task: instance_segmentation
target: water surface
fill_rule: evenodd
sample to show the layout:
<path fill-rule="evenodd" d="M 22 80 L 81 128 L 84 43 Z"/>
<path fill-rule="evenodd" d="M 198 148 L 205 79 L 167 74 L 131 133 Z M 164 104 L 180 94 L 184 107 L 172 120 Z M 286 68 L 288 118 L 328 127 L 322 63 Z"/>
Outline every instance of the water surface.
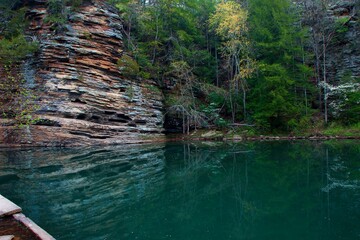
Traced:
<path fill-rule="evenodd" d="M 22 207 L 25 214 L 58 239 L 166 239 L 195 240 L 250 239 L 254 240 L 273 239 L 325 239 L 360 239 L 360 141 L 320 142 L 268 142 L 225 144 L 221 143 L 202 143 L 146 145 L 77 149 L 54 149 L 0 150 L 0 193 L 7 197 Z"/>

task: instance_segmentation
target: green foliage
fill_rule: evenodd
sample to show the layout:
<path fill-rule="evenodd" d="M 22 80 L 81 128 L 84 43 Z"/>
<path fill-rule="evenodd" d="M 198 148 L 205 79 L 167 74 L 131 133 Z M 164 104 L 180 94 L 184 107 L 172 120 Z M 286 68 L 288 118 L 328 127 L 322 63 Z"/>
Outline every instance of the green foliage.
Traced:
<path fill-rule="evenodd" d="M 166 108 L 170 108 L 172 106 L 176 105 L 178 96 L 173 93 L 169 93 L 165 95 L 164 104 Z"/>
<path fill-rule="evenodd" d="M 0 9 L 11 9 L 22 0 L 3 0 L 1 1 L 0 2 Z"/>
<path fill-rule="evenodd" d="M 118 60 L 117 64 L 119 68 L 122 72 L 124 76 L 129 77 L 137 77 L 140 71 L 139 65 L 138 64 L 134 59 L 127 55 L 124 55 Z"/>
<path fill-rule="evenodd" d="M 48 14 L 44 20 L 47 23 L 51 24 L 51 28 L 55 31 L 60 31 L 64 30 L 64 25 L 67 23 L 69 15 L 74 11 L 75 11 L 83 4 L 83 0 L 49 0 L 47 3 L 47 10 Z"/>
<path fill-rule="evenodd" d="M 131 0 L 113 0 L 109 2 L 113 4 L 119 9 L 124 20 L 127 38 L 125 40 L 127 46 L 134 56 L 140 67 L 141 71 L 149 73 L 153 79 L 157 79 L 160 83 L 163 78 L 162 75 L 166 74 L 171 70 L 170 63 L 178 61 L 182 61 L 186 62 L 192 67 L 192 71 L 198 78 L 209 82 L 213 81 L 215 70 L 213 66 L 216 61 L 206 45 L 206 27 L 207 15 L 211 12 L 214 6 L 211 0 L 200 0 L 196 2 L 188 0 L 163 0 L 150 4 L 143 4 L 142 2 Z"/>
<path fill-rule="evenodd" d="M 220 108 L 225 104 L 226 100 L 224 93 L 221 93 L 213 91 L 214 92 L 210 92 L 207 96 L 207 101 L 209 102 L 218 108 Z"/>
<path fill-rule="evenodd" d="M 303 50 L 297 46 L 305 39 L 304 33 L 295 24 L 297 20 L 295 15 L 290 8 L 290 3 L 286 0 L 250 0 L 250 10 L 251 36 L 255 44 L 259 63 L 258 75 L 249 82 L 253 89 L 251 93 L 251 105 L 252 115 L 258 126 L 266 130 L 279 129 L 289 131 L 297 127 L 301 118 L 302 113 L 301 109 L 305 109 L 303 97 L 305 92 L 299 91 L 301 95 L 297 95 L 297 86 L 305 86 L 305 88 L 309 88 L 306 80 L 311 76 L 311 69 L 298 60 L 303 58 L 304 54 Z"/>
<path fill-rule="evenodd" d="M 210 104 L 206 105 L 204 105 L 200 106 L 200 110 L 204 113 L 208 120 L 208 122 L 212 122 L 216 124 L 220 122 L 223 122 L 223 120 L 219 113 L 220 108 L 218 107 L 216 103 L 210 102 Z"/>
<path fill-rule="evenodd" d="M 125 95 L 126 96 L 129 98 L 130 102 L 132 101 L 135 93 L 134 87 L 131 85 L 130 85 L 126 88 Z"/>
<path fill-rule="evenodd" d="M 18 9 L 17 11 L 16 11 L 4 8 L 1 12 L 3 15 L 3 20 L 0 24 L 0 29 L 2 37 L 9 39 L 10 39 L 17 36 L 22 34 L 27 24 L 27 22 L 25 18 L 25 13 L 27 9 L 25 8 Z"/>
<path fill-rule="evenodd" d="M 259 74 L 256 80 L 256 86 L 255 84 L 252 98 L 254 99 L 250 106 L 254 109 L 254 114 L 253 116 L 258 125 L 263 127 L 265 129 L 284 128 L 293 126 L 293 119 L 296 115 L 296 107 L 289 90 L 294 83 L 293 79 L 289 79 L 287 70 L 279 64 L 260 64 Z"/>
<path fill-rule="evenodd" d="M 204 122 L 221 128 L 228 126 L 228 119 L 256 124 L 259 130 L 270 131 L 298 132 L 313 124 L 312 115 L 317 111 L 310 108 L 316 105 L 317 86 L 314 82 L 314 69 L 308 66 L 311 60 L 308 43 L 309 28 L 302 26 L 298 6 L 289 0 L 250 0 L 246 1 L 178 0 L 138 1 L 134 0 L 108 0 L 117 7 L 124 22 L 124 39 L 129 55 L 124 54 L 117 63 L 123 75 L 129 79 L 136 78 L 154 79 L 160 84 L 166 84 L 172 78 L 177 85 L 167 95 L 166 105 L 170 108 L 182 114 L 188 125 L 199 126 Z M 3 0 L 0 4 L 1 19 L 0 26 L 0 62 L 9 66 L 20 61 L 37 50 L 37 44 L 25 36 L 23 31 L 26 26 L 25 9 L 12 9 L 18 1 Z M 83 4 L 83 0 L 48 0 L 47 5 L 48 16 L 44 19 L 55 32 L 65 29 L 70 14 Z M 333 119 L 344 124 L 350 125 L 359 122 L 359 94 L 357 90 L 333 96 L 329 101 L 334 102 L 338 113 Z M 341 41 L 343 34 L 347 32 L 349 16 L 337 18 L 333 26 L 329 26 L 336 33 L 333 40 Z M 345 74 L 339 84 L 352 83 L 354 79 L 351 72 Z M 126 94 L 131 100 L 135 94 L 133 86 L 126 89 Z M 160 93 L 158 88 L 145 85 L 149 92 Z M 83 37 L 89 40 L 93 37 L 87 32 L 83 32 Z M 18 86 L 22 86 L 23 82 L 18 80 Z"/>
<path fill-rule="evenodd" d="M 307 126 L 313 113 L 311 107 L 314 102 L 316 87 L 310 80 L 314 74 L 313 69 L 307 65 L 311 56 L 305 51 L 308 29 L 300 25 L 298 8 L 289 0 L 250 0 L 242 6 L 235 1 L 218 2 L 210 0 L 162 0 L 154 2 L 147 2 L 131 0 L 112 0 L 111 3 L 116 5 L 125 21 L 126 39 L 127 46 L 132 53 L 137 65 L 126 60 L 118 64 L 122 67 L 132 69 L 130 75 L 156 79 L 160 84 L 163 79 L 176 78 L 181 83 L 172 91 L 171 100 L 166 102 L 171 106 L 183 106 L 188 112 L 201 110 L 213 122 L 217 119 L 229 119 L 230 114 L 236 120 L 252 121 L 264 130 L 296 131 Z M 216 92 L 207 92 L 202 90 L 206 83 L 214 83 L 217 75 L 217 84 L 228 91 Z"/>
<path fill-rule="evenodd" d="M 359 136 L 360 134 L 360 122 L 357 123 L 352 125 L 350 125 L 344 126 L 340 124 L 334 123 L 330 124 L 323 132 L 324 135 L 333 136 Z"/>
<path fill-rule="evenodd" d="M 153 94 L 161 94 L 161 90 L 156 86 L 147 84 L 144 86 Z"/>
<path fill-rule="evenodd" d="M 360 123 L 360 91 L 355 91 L 357 92 L 351 92 L 347 93 L 341 108 L 340 115 L 339 113 L 338 119 L 345 124 L 348 125 L 359 123 Z"/>
<path fill-rule="evenodd" d="M 64 25 L 67 21 L 67 15 L 65 7 L 67 3 L 63 0 L 49 0 L 47 3 L 48 7 L 47 5 L 48 14 L 44 20 L 47 24 L 48 23 L 52 24 L 52 29 L 56 31 L 60 31 L 62 30 Z"/>
<path fill-rule="evenodd" d="M 229 122 L 224 119 L 221 117 L 217 118 L 215 121 L 215 125 L 219 128 L 223 128 L 223 129 L 228 127 L 229 126 Z"/>
<path fill-rule="evenodd" d="M 306 44 L 309 30 L 301 25 L 297 9 L 290 0 L 248 0 L 244 5 L 236 1 L 192 0 L 170 0 L 148 1 L 126 0 L 108 0 L 117 7 L 124 22 L 125 37 L 124 41 L 131 56 L 124 54 L 118 61 L 118 66 L 126 78 L 153 78 L 160 84 L 169 79 L 177 79 L 177 84 L 167 96 L 167 105 L 182 114 L 188 125 L 199 126 L 206 120 L 210 126 L 214 124 L 221 128 L 228 126 L 228 119 L 254 122 L 263 131 L 298 131 L 311 125 L 313 112 L 311 107 L 315 102 L 316 85 L 310 81 L 314 74 L 312 68 L 307 65 L 310 58 L 304 49 L 310 48 Z M 38 45 L 24 36 L 23 29 L 26 28 L 25 9 L 12 10 L 13 2 L 5 0 L 0 3 L 1 13 L 0 36 L 0 62 L 9 66 L 24 59 L 27 55 L 36 51 Z M 70 14 L 82 5 L 83 0 L 48 0 L 47 5 L 48 15 L 45 20 L 56 31 L 63 30 Z M 334 119 L 342 123 L 350 125 L 359 122 L 359 92 L 353 91 L 335 97 L 338 101 L 339 113 Z M 341 17 L 336 20 L 334 28 L 337 33 L 335 37 L 341 39 L 341 33 L 346 33 L 349 17 Z M 126 94 L 131 100 L 135 94 L 133 86 L 126 89 Z M 354 81 L 350 73 L 342 78 L 341 83 Z M 160 89 L 146 85 L 149 92 L 158 93 Z M 24 83 L 18 80 L 16 89 L 20 89 Z M 90 40 L 92 36 L 85 32 L 83 36 Z M 212 86 L 216 82 L 218 87 Z"/>
<path fill-rule="evenodd" d="M 0 40 L 0 62 L 4 64 L 9 64 L 20 60 L 24 58 L 29 54 L 30 54 L 34 52 L 38 49 L 38 44 L 34 42 L 28 43 L 25 38 L 24 35 L 18 35 L 18 36 L 8 39 L 5 38 Z"/>
<path fill-rule="evenodd" d="M 34 114 L 38 107 L 35 103 L 36 97 L 31 89 L 27 88 L 25 83 L 21 75 L 14 73 L 14 69 L 17 69 L 17 66 L 13 64 L 14 65 L 4 65 L 4 68 L 0 70 L 6 73 L 3 80 L 0 84 L 0 104 L 1 102 L 0 111 L 3 118 L 11 119 L 11 124 L 17 127 L 21 127 L 30 125 L 36 121 Z"/>
<path fill-rule="evenodd" d="M 26 8 L 22 8 L 17 11 L 13 11 L 8 9 L 4 9 L 5 21 L 0 24 L 1 33 L 2 37 L 0 37 L 0 63 L 3 65 L 10 65 L 24 58 L 29 54 L 34 53 L 38 48 L 38 44 L 34 41 L 27 41 L 23 32 L 27 24 L 25 17 Z"/>
<path fill-rule="evenodd" d="M 350 19 L 351 18 L 347 16 L 345 17 L 341 17 L 337 19 L 336 18 L 335 25 L 335 30 L 336 32 L 341 34 L 342 33 L 346 33 L 349 29 L 349 28 L 346 24 Z"/>
<path fill-rule="evenodd" d="M 63 27 L 63 26 L 67 21 L 65 17 L 66 16 L 60 15 L 48 15 L 44 20 L 45 23 L 50 23 L 54 26 L 51 27 L 55 30 L 55 29 L 59 29 Z"/>
<path fill-rule="evenodd" d="M 5 21 L 1 23 L 0 28 L 2 33 L 2 37 L 0 37 L 0 72 L 2 78 L 0 84 L 0 107 L 1 117 L 9 120 L 8 124 L 11 124 L 16 127 L 28 126 L 36 121 L 34 114 L 37 109 L 37 105 L 34 103 L 36 98 L 32 90 L 27 87 L 22 76 L 18 74 L 19 70 L 19 63 L 30 54 L 35 52 L 38 48 L 38 44 L 34 41 L 27 41 L 24 32 L 27 23 L 25 17 L 25 9 L 23 8 L 16 11 L 8 9 L 4 9 Z"/>
<path fill-rule="evenodd" d="M 62 15 L 64 13 L 65 5 L 65 1 L 63 0 L 50 0 L 47 2 L 48 8 L 48 14 L 53 15 Z"/>
<path fill-rule="evenodd" d="M 83 3 L 83 0 L 70 0 L 72 1 L 68 1 L 71 5 L 73 11 L 77 10 Z"/>

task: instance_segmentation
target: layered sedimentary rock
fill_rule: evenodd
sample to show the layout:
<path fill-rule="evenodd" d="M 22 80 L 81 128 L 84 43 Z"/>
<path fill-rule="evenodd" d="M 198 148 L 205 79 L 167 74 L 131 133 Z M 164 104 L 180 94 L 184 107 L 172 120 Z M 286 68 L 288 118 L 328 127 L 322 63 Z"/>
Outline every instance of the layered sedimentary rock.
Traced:
<path fill-rule="evenodd" d="M 36 55 L 25 62 L 23 66 L 23 74 L 27 84 L 37 90 L 39 110 L 38 114 L 39 122 L 22 133 L 27 135 L 17 139 L 15 143 L 38 145 L 77 145 L 110 144 L 141 142 L 147 141 L 151 138 L 162 136 L 162 124 L 163 120 L 162 107 L 162 94 L 154 88 L 155 83 L 150 81 L 126 78 L 117 63 L 124 53 L 124 46 L 122 40 L 122 22 L 118 15 L 116 10 L 101 0 L 86 1 L 77 9 L 68 14 L 66 23 L 61 31 L 52 27 L 46 20 L 48 13 L 46 1 L 40 0 L 33 0 L 26 3 L 29 7 L 27 15 L 30 22 L 28 33 L 31 38 L 36 38 L 40 45 L 40 49 Z M 0 142 L 6 141 L 1 133 Z M 7 130 L 3 126 L 2 131 Z"/>
<path fill-rule="evenodd" d="M 360 78 L 360 33 L 359 10 L 360 5 L 355 1 L 349 0 L 351 1 L 340 1 L 330 7 L 328 13 L 328 17 L 339 26 L 343 23 L 342 29 L 336 29 L 331 38 L 332 42 L 331 46 L 327 50 L 327 63 L 328 79 L 335 84 L 341 81 L 348 81 L 355 78 Z"/>

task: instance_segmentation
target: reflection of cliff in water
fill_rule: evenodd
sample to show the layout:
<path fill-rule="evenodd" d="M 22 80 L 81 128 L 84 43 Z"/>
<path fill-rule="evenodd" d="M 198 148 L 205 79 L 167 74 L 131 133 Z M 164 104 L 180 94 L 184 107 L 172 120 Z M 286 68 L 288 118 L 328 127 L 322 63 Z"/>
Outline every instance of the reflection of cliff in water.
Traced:
<path fill-rule="evenodd" d="M 218 143 L 169 143 L 165 145 L 127 146 L 96 149 L 9 151 L 0 153 L 0 192 L 7 191 L 6 196 L 25 208 L 25 213 L 47 230 L 58 239 L 186 239 L 192 240 L 227 239 L 291 239 L 295 240 L 312 239 L 355 239 L 360 233 L 357 226 L 360 221 L 360 179 L 359 170 L 360 146 L 358 141 L 343 142 L 314 142 L 265 142 L 228 144 Z"/>
<path fill-rule="evenodd" d="M 78 231 L 86 231 L 94 233 L 94 237 L 98 237 L 115 227 L 119 217 L 128 205 L 141 200 L 144 196 L 149 197 L 156 194 L 157 190 L 162 188 L 164 175 L 164 151 L 162 145 L 152 146 L 153 145 L 137 146 L 131 145 L 118 147 L 63 150 L 51 150 L 45 149 L 41 150 L 7 151 L 0 152 L 0 183 L 6 182 L 6 185 L 0 185 L 1 190 L 7 187 L 11 188 L 13 196 L 7 196 L 24 208 L 25 213 L 38 223 L 53 223 L 55 217 L 60 229 L 55 235 L 62 238 L 75 239 Z M 62 224 L 66 224 L 65 229 L 61 228 Z M 41 226 L 49 230 L 49 226 Z"/>

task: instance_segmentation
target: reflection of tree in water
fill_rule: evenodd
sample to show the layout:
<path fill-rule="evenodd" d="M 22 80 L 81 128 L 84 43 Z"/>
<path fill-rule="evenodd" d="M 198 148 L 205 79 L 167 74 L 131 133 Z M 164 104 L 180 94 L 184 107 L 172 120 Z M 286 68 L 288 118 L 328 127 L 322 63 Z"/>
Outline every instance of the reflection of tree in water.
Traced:
<path fill-rule="evenodd" d="M 328 232 L 330 236 L 333 235 L 340 236 L 346 234 L 354 237 L 355 238 L 360 236 L 360 232 L 358 223 L 360 222 L 360 164 L 359 160 L 360 158 L 360 144 L 344 144 L 334 141 L 325 143 L 323 159 L 324 164 L 323 175 L 323 184 L 321 189 L 324 201 L 324 214 L 325 216 L 323 224 L 327 226 Z M 337 229 L 332 226 L 336 225 L 343 225 L 343 229 Z M 346 208 L 342 207 L 347 203 L 351 203 Z"/>
<path fill-rule="evenodd" d="M 192 239 L 204 239 L 208 237 L 215 239 L 221 238 L 226 231 L 233 235 L 238 233 L 231 233 L 232 229 L 237 229 L 243 232 L 244 222 L 250 221 L 255 210 L 250 202 L 246 201 L 247 169 L 247 155 L 254 154 L 251 146 L 243 144 L 231 145 L 216 144 L 208 143 L 211 145 L 197 144 L 186 144 L 182 146 L 182 152 L 179 147 L 176 152 L 174 147 L 167 148 L 165 155 L 168 160 L 167 152 L 173 159 L 182 159 L 181 163 L 174 163 L 174 171 L 168 171 L 168 178 L 174 186 L 170 187 L 176 194 L 165 197 L 168 198 L 175 197 L 179 198 L 178 203 L 171 209 L 184 232 L 192 232 Z M 221 225 L 224 230 L 220 233 L 213 230 Z M 232 159 L 230 165 L 225 168 L 224 164 L 228 165 L 230 156 Z M 244 176 L 244 178 L 239 178 L 239 176 Z M 241 167 L 243 163 L 245 168 Z M 177 201 L 172 199 L 171 202 Z M 174 233 L 179 229 L 175 229 Z"/>
<path fill-rule="evenodd" d="M 206 229 L 207 226 L 216 226 L 216 222 L 220 222 L 224 231 L 219 235 L 230 234 L 240 239 L 273 236 L 279 239 L 289 239 L 318 238 L 331 239 L 331 233 L 336 233 L 343 230 L 344 226 L 334 226 L 330 232 L 326 218 L 328 213 L 326 197 L 321 190 L 324 185 L 326 162 L 323 161 L 326 156 L 325 151 L 326 146 L 322 143 L 311 143 L 307 142 L 285 143 L 261 143 L 250 146 L 251 152 L 237 151 L 233 151 L 232 146 L 222 145 L 218 152 L 217 147 L 207 148 L 188 145 L 183 149 L 183 156 L 193 156 L 184 158 L 184 167 L 176 169 L 175 180 L 183 184 L 179 198 L 183 198 L 181 208 L 173 209 L 185 215 L 193 221 L 199 221 L 202 225 L 201 229 Z M 342 155 L 341 152 L 334 151 L 335 156 Z M 197 215 L 207 216 L 199 220 Z M 212 206 L 216 211 L 206 206 L 207 204 Z M 339 215 L 338 219 L 342 218 L 340 212 L 334 215 Z M 193 153 L 189 155 L 189 148 Z M 175 153 L 171 151 L 171 157 Z"/>
<path fill-rule="evenodd" d="M 58 224 L 54 231 L 62 234 L 65 227 L 68 231 L 61 238 L 65 239 L 87 233 L 87 239 L 107 238 L 112 239 L 241 239 L 340 239 L 344 236 L 354 240 L 360 233 L 356 225 L 360 222 L 359 169 L 359 144 L 352 142 L 343 144 L 335 142 L 319 143 L 321 142 L 293 142 L 240 143 L 234 144 L 212 143 L 180 144 L 170 143 L 165 146 L 154 146 L 96 149 L 83 151 L 65 150 L 52 152 L 35 151 L 23 158 L 29 160 L 0 162 L 0 166 L 7 166 L 6 173 L 17 177 L 0 183 L 0 190 L 15 188 L 14 196 L 30 207 L 28 211 L 34 214 L 34 220 L 47 229 L 49 224 L 40 221 L 48 221 L 54 225 Z M 53 217 L 60 219 L 60 223 L 53 223 L 51 217 L 46 216 L 46 211 Z"/>

